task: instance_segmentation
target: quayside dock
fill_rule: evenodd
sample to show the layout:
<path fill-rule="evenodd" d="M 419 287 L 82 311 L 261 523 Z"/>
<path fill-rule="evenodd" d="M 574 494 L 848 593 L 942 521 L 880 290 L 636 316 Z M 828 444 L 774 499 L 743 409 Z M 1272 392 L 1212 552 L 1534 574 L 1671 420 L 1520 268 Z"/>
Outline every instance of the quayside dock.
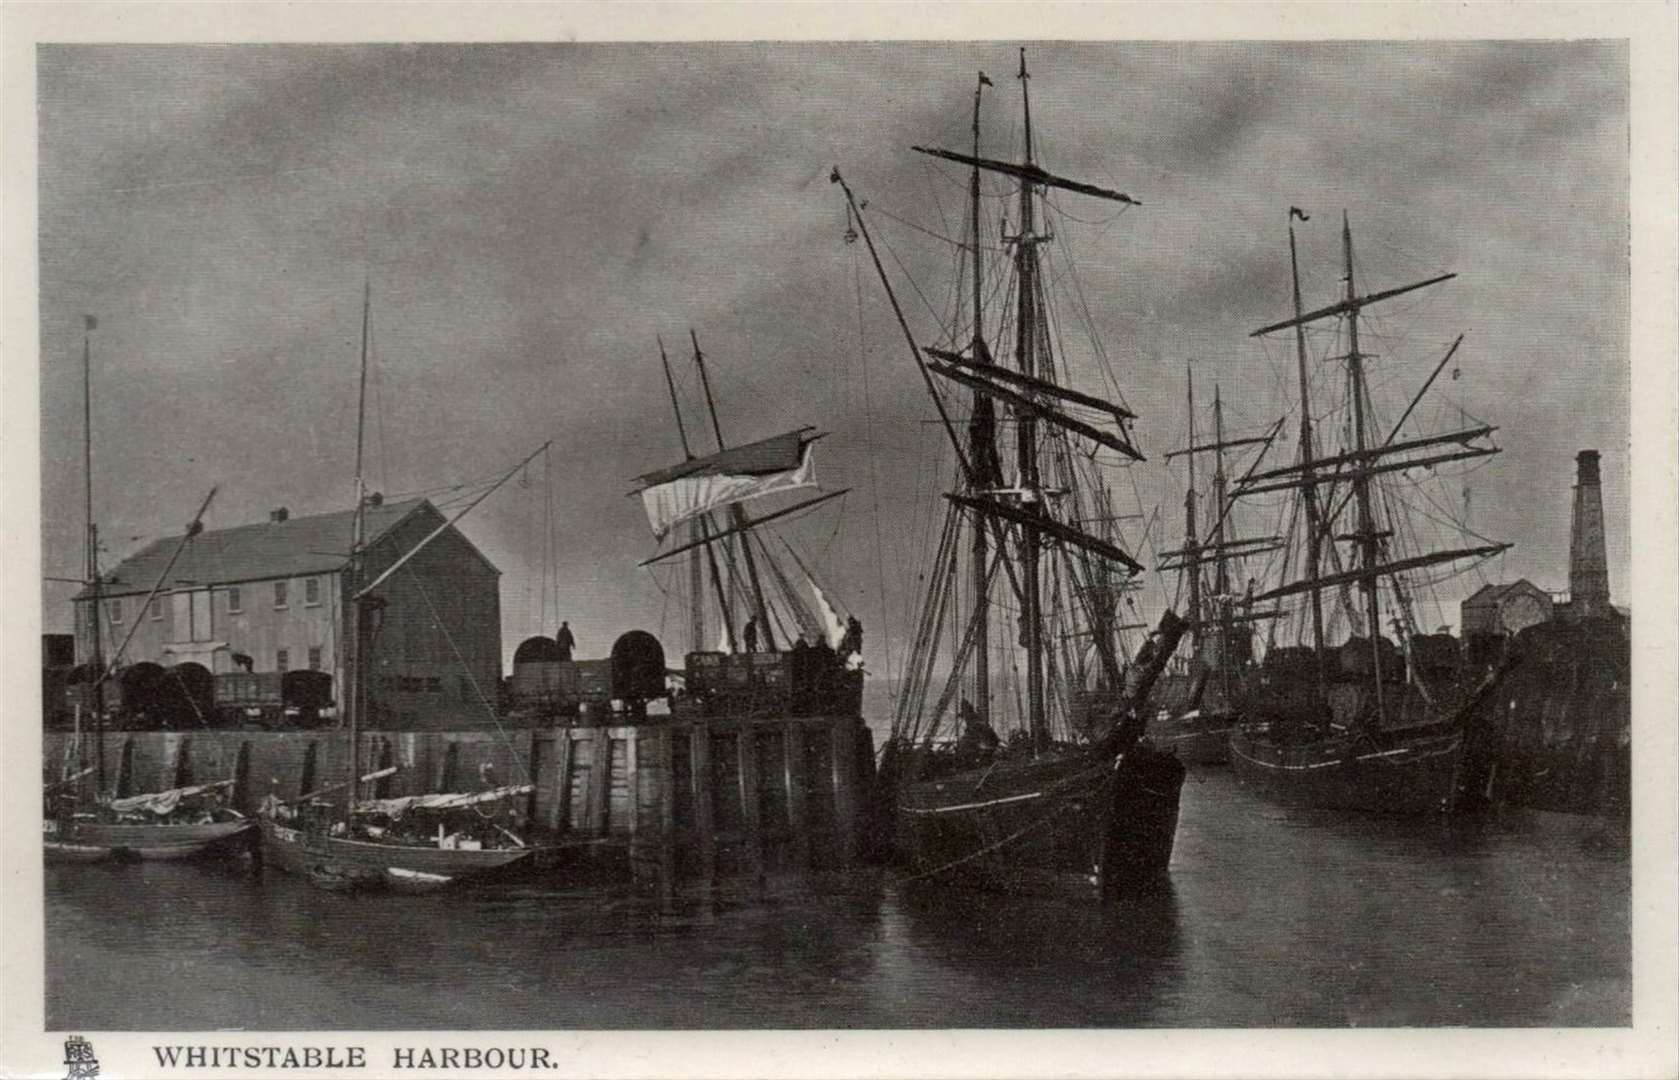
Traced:
<path fill-rule="evenodd" d="M 872 778 L 872 737 L 857 716 L 629 718 L 607 715 L 606 722 L 513 730 L 363 731 L 359 759 L 369 767 L 397 766 L 397 773 L 376 782 L 378 797 L 453 791 L 486 777 L 533 786 L 521 811 L 537 834 L 564 840 L 597 841 L 603 859 L 626 870 L 663 861 L 683 875 L 840 867 L 859 858 Z M 250 815 L 267 794 L 293 799 L 346 776 L 348 744 L 337 730 L 273 731 L 235 729 L 194 732 L 147 731 L 107 732 L 103 746 L 117 795 L 232 778 L 232 805 Z M 91 736 L 49 731 L 44 734 L 46 761 L 93 762 L 97 744 Z"/>

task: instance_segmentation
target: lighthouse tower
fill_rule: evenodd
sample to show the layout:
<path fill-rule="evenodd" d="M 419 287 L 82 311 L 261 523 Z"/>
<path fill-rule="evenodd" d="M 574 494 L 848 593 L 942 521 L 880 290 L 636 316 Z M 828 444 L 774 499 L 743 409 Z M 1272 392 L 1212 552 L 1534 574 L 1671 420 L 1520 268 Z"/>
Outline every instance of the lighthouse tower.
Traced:
<path fill-rule="evenodd" d="M 1611 606 L 1604 532 L 1599 453 L 1595 450 L 1581 450 L 1577 455 L 1577 481 L 1574 492 L 1569 578 L 1570 599 L 1569 614 L 1574 619 L 1611 616 L 1614 612 Z"/>

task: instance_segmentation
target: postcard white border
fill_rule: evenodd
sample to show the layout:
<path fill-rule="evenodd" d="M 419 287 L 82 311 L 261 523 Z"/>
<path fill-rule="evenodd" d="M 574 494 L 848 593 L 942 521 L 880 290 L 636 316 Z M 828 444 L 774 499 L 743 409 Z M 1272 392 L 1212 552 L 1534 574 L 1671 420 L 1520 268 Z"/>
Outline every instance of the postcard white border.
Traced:
<path fill-rule="evenodd" d="M 11 464 L 3 478 L 6 729 L 22 751 L 0 755 L 0 923 L 10 940 L 1 952 L 0 1074 L 62 1076 L 62 1033 L 42 1033 L 41 865 L 37 840 L 38 788 L 39 520 L 34 48 L 40 42 L 639 40 L 857 40 L 1618 38 L 1630 41 L 1632 180 L 1632 430 L 1635 738 L 1634 1025 L 1630 1030 L 1178 1031 L 777 1033 L 323 1033 L 295 1036 L 299 1044 L 366 1046 L 383 1062 L 391 1045 L 476 1046 L 545 1045 L 563 1063 L 562 1076 L 1058 1077 L 1670 1076 L 1679 1071 L 1679 995 L 1675 991 L 1676 811 L 1676 559 L 1675 491 L 1679 489 L 1679 396 L 1675 389 L 1676 205 L 1676 8 L 1664 3 L 1482 4 L 919 4 L 6 4 L 0 8 L 0 82 L 4 88 L 4 251 L 0 447 Z M 203 1070 L 158 1073 L 149 1051 L 163 1033 L 83 1032 L 96 1046 L 104 1076 L 213 1075 Z M 347 1072 L 239 1070 L 241 1076 L 380 1076 L 386 1069 Z"/>

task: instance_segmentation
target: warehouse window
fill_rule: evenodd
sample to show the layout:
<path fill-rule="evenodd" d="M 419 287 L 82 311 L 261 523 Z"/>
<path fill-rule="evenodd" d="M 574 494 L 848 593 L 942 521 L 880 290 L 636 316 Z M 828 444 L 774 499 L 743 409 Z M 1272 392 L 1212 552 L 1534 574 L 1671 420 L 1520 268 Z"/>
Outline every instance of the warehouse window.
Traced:
<path fill-rule="evenodd" d="M 113 623 L 119 623 L 123 621 L 123 604 L 120 599 L 116 599 L 109 602 L 109 620 Z"/>
<path fill-rule="evenodd" d="M 280 673 L 286 673 L 289 669 L 289 651 L 286 649 L 278 649 L 276 652 L 276 665 L 275 670 Z"/>
<path fill-rule="evenodd" d="M 284 608 L 288 606 L 288 582 L 284 581 L 276 581 L 274 584 L 274 608 Z"/>
<path fill-rule="evenodd" d="M 317 671 L 321 670 L 322 656 L 322 648 L 318 647 L 310 647 L 308 651 L 308 669 Z"/>
<path fill-rule="evenodd" d="M 227 608 L 230 613 L 239 613 L 242 609 L 242 602 L 241 591 L 239 587 L 231 587 L 227 589 Z"/>
<path fill-rule="evenodd" d="M 305 579 L 304 602 L 306 606 L 317 606 L 320 602 L 320 585 L 318 577 L 310 577 Z"/>
<path fill-rule="evenodd" d="M 163 616 L 162 599 L 155 596 L 150 602 L 149 609 L 149 618 L 154 621 L 161 620 Z"/>

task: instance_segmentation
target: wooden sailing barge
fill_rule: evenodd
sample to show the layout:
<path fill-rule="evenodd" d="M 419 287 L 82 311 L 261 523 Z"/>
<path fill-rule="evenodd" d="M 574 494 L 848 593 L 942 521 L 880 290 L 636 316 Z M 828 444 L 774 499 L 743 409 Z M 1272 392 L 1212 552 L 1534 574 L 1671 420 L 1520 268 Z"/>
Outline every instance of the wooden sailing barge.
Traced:
<path fill-rule="evenodd" d="M 1290 243 L 1294 316 L 1252 332 L 1255 337 L 1293 329 L 1300 388 L 1300 453 L 1296 464 L 1248 474 L 1236 489 L 1237 498 L 1284 490 L 1295 493 L 1303 534 L 1301 574 L 1253 597 L 1256 604 L 1298 598 L 1307 601 L 1294 625 L 1310 632 L 1304 646 L 1273 648 L 1245 696 L 1243 723 L 1231 736 L 1231 759 L 1239 778 L 1272 798 L 1316 807 L 1399 813 L 1451 810 L 1480 740 L 1473 739 L 1472 718 L 1511 660 L 1482 675 L 1463 666 L 1455 638 L 1419 633 L 1413 599 L 1415 577 L 1428 567 L 1490 557 L 1511 546 L 1503 542 L 1408 553 L 1400 545 L 1415 541 L 1398 500 L 1385 497 L 1382 486 L 1404 473 L 1490 456 L 1498 449 L 1483 442 L 1497 429 L 1488 423 L 1434 435 L 1401 438 L 1406 422 L 1463 340 L 1459 337 L 1385 438 L 1375 431 L 1359 334 L 1361 315 L 1367 307 L 1452 279 L 1451 273 L 1372 293 L 1360 293 L 1355 282 L 1351 224 L 1342 216 L 1343 296 L 1330 305 L 1303 312 L 1291 209 Z M 1305 327 L 1328 320 L 1340 322 L 1350 445 L 1334 454 L 1322 453 L 1313 421 Z M 1349 630 L 1343 645 L 1327 646 L 1326 616 L 1339 615 Z M 1401 647 L 1383 634 L 1384 596 Z M 1352 545 L 1344 563 L 1337 542 Z"/>
<path fill-rule="evenodd" d="M 1069 191 L 1129 208 L 1137 202 L 1125 194 L 1048 173 L 1035 162 L 1024 50 L 1018 74 L 1024 105 L 1024 160 L 1014 163 L 980 156 L 980 111 L 985 75 L 974 89 L 973 153 L 914 148 L 969 171 L 969 258 L 972 300 L 948 342 L 919 349 L 884 274 L 860 204 L 835 171 L 959 463 L 899 707 L 881 768 L 885 826 L 893 831 L 898 855 L 915 879 L 966 880 L 1012 889 L 1061 888 L 1112 895 L 1154 881 L 1170 862 L 1183 765 L 1140 741 L 1145 699 L 1185 628 L 1171 612 L 1130 672 L 1124 670 L 1113 584 L 1142 569 L 1119 545 L 1096 451 L 1126 462 L 1143 460 L 1128 431 L 1134 414 L 1121 403 L 1071 388 L 1046 296 L 1043 248 L 1049 241 L 1047 190 Z M 1015 307 L 990 325 L 994 342 L 1012 336 L 1011 366 L 994 361 L 985 309 L 986 242 L 981 211 L 981 173 L 1018 183 L 1017 232 L 997 238 L 1009 249 L 1008 280 L 996 293 L 1012 298 Z M 1005 711 L 994 684 L 1018 665 L 1024 667 L 1024 707 L 1005 746 L 991 726 Z M 939 678 L 941 638 L 953 612 L 953 587 L 965 557 L 969 611 L 952 637 L 948 673 Z M 993 609 L 1002 600 L 1019 610 L 1020 649 L 993 637 Z M 943 385 L 972 392 L 967 438 L 958 436 Z M 1012 438 L 999 437 L 998 403 L 1008 409 Z M 1066 706 L 1077 697 L 1100 702 L 1080 715 Z M 1014 452 L 1006 474 L 1002 447 L 1010 442 Z"/>

